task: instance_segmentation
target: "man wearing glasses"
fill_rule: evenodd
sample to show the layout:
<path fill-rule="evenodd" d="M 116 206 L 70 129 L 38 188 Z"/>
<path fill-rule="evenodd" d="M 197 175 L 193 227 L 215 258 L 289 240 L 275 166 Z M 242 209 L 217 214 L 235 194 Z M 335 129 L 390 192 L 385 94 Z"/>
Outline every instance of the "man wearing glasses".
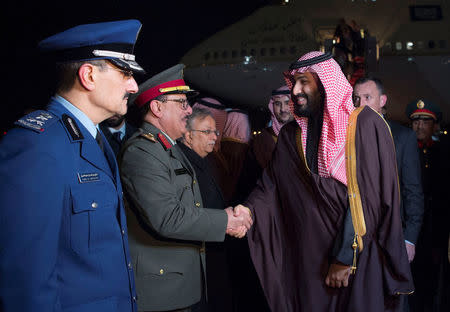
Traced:
<path fill-rule="evenodd" d="M 128 245 L 127 228 L 118 168 L 113 151 L 98 127 L 99 123 L 115 114 L 124 115 L 127 111 L 127 100 L 129 95 L 138 91 L 137 83 L 132 76 L 133 72 L 144 72 L 134 60 L 133 49 L 141 24 L 137 19 L 77 26 L 52 36 L 40 42 L 39 47 L 56 64 L 59 77 L 55 94 L 51 99 L 46 110 L 35 111 L 18 120 L 15 127 L 0 141 L 0 273 L 0 310 L 5 312 L 16 311 L 89 311 L 108 312 L 112 311 L 131 312 L 137 310 L 133 273 Z"/>
<path fill-rule="evenodd" d="M 220 242 L 224 240 L 226 233 L 240 237 L 244 236 L 252 222 L 247 210 L 244 216 L 235 217 L 231 208 L 223 209 L 204 208 L 195 171 L 176 142 L 186 131 L 186 121 L 192 110 L 186 96 L 197 93 L 186 85 L 182 77 L 183 64 L 178 64 L 154 76 L 140 85 L 138 93 L 129 101 L 140 109 L 143 120 L 140 130 L 126 142 L 119 158 L 122 177 L 129 205 L 128 220 L 130 243 L 130 251 L 136 267 L 135 273 L 138 296 L 138 310 L 143 311 L 190 311 L 192 306 L 197 303 L 206 292 L 205 273 L 205 241 Z"/>
<path fill-rule="evenodd" d="M 210 167 L 210 163 L 205 157 L 213 151 L 216 142 L 220 134 L 216 127 L 216 123 L 209 109 L 197 107 L 195 104 L 192 114 L 188 117 L 187 124 L 187 131 L 183 136 L 182 141 L 179 145 L 184 154 L 192 165 L 196 174 L 204 206 L 219 209 L 225 209 L 225 202 L 222 192 L 213 175 Z M 208 288 L 208 311 L 225 312 L 232 312 L 232 302 L 228 299 L 232 297 L 231 273 L 228 263 L 229 255 L 227 255 L 227 242 L 206 242 L 206 277 Z"/>

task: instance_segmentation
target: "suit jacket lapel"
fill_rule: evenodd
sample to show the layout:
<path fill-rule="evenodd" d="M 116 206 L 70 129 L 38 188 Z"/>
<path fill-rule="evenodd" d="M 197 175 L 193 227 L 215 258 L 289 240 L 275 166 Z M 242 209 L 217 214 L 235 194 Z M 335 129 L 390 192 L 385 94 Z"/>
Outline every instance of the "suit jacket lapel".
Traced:
<path fill-rule="evenodd" d="M 82 134 L 75 139 L 65 124 L 65 128 L 69 138 L 73 144 L 79 144 L 80 148 L 80 156 L 88 162 L 99 169 L 105 172 L 109 176 L 114 179 L 111 169 L 106 158 L 104 154 L 99 146 L 96 141 L 85 127 L 61 104 L 56 101 L 52 101 L 49 106 L 48 110 L 54 113 L 62 119 L 65 117 L 63 116 L 70 117 L 74 127 Z M 103 135 L 104 144 L 107 145 L 106 139 Z"/>
<path fill-rule="evenodd" d="M 112 172 L 112 170 L 105 155 L 102 151 L 94 138 L 90 134 L 86 129 L 84 129 L 86 133 L 84 140 L 80 142 L 80 149 L 81 157 L 99 169 L 103 171 L 115 181 L 115 177 Z M 111 150 L 107 142 L 105 137 L 103 135 L 104 145 L 105 151 Z"/>
<path fill-rule="evenodd" d="M 106 139 L 106 135 L 100 131 L 101 134 L 104 141 L 104 154 L 109 165 L 110 169 L 110 170 L 115 181 L 117 181 L 118 173 L 118 168 L 116 158 L 113 150 L 109 143 L 110 142 Z"/>

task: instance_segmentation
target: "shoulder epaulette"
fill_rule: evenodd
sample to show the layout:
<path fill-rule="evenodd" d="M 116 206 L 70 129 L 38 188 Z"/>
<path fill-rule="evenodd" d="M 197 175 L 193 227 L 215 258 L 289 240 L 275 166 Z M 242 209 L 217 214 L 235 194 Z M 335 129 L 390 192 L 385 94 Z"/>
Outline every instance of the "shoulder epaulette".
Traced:
<path fill-rule="evenodd" d="M 145 138 L 150 141 L 156 143 L 156 140 L 153 134 L 151 133 L 146 133 L 144 132 L 140 134 L 140 136 Z"/>
<path fill-rule="evenodd" d="M 45 131 L 50 125 L 56 122 L 58 118 L 52 114 L 46 111 L 42 110 L 36 110 L 27 115 L 24 116 L 15 122 L 15 124 L 24 128 L 33 130 L 36 132 L 41 133 Z"/>

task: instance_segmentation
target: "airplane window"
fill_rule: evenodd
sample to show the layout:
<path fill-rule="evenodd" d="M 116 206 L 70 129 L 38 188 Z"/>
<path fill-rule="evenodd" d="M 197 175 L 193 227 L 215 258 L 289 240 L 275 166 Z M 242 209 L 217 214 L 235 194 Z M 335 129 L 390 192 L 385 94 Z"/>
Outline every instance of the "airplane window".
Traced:
<path fill-rule="evenodd" d="M 434 49 L 435 47 L 435 42 L 432 40 L 431 39 L 428 43 L 428 47 L 431 49 Z"/>
<path fill-rule="evenodd" d="M 242 48 L 240 55 L 242 57 L 246 56 L 247 54 L 247 50 L 243 49 Z"/>
<path fill-rule="evenodd" d="M 417 44 L 418 49 L 423 49 L 424 47 L 424 42 L 422 41 L 418 41 Z"/>
<path fill-rule="evenodd" d="M 273 56 L 276 54 L 276 48 L 272 48 L 274 47 L 270 48 L 270 55 Z"/>
<path fill-rule="evenodd" d="M 222 52 L 222 58 L 226 59 L 227 57 L 228 59 L 228 50 L 227 52 L 226 50 Z"/>
<path fill-rule="evenodd" d="M 232 50 L 232 58 L 236 58 L 238 53 L 237 52 L 236 50 Z"/>
<path fill-rule="evenodd" d="M 261 48 L 260 53 L 261 56 L 265 56 L 266 54 L 266 48 Z"/>
<path fill-rule="evenodd" d="M 218 52 L 214 52 L 213 54 L 213 58 L 216 59 L 219 57 L 219 53 Z"/>
<path fill-rule="evenodd" d="M 206 54 L 205 52 L 204 59 L 207 60 L 210 58 L 210 54 L 208 51 Z"/>
<path fill-rule="evenodd" d="M 396 50 L 401 50 L 402 48 L 402 43 L 400 42 L 396 42 Z"/>
<path fill-rule="evenodd" d="M 289 51 L 291 55 L 292 54 L 296 54 L 297 50 L 297 49 L 295 46 L 291 46 Z"/>
<path fill-rule="evenodd" d="M 414 46 L 413 42 L 407 42 L 406 46 L 407 50 L 413 50 L 413 46 Z"/>
<path fill-rule="evenodd" d="M 384 46 L 383 47 L 384 50 L 388 51 L 392 51 L 392 47 L 391 42 L 386 42 Z"/>
<path fill-rule="evenodd" d="M 253 56 L 257 55 L 256 54 L 256 50 L 255 49 L 251 49 L 250 51 L 250 55 Z"/>
<path fill-rule="evenodd" d="M 280 47 L 280 53 L 282 54 L 286 54 L 286 47 Z"/>
<path fill-rule="evenodd" d="M 446 41 L 444 40 L 439 40 L 439 48 L 444 49 L 446 48 Z"/>

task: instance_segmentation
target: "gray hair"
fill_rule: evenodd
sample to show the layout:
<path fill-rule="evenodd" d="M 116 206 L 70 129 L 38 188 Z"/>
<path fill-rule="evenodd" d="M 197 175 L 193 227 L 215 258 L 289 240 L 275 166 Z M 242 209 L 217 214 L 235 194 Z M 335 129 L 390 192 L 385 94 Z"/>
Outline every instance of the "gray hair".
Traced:
<path fill-rule="evenodd" d="M 192 114 L 188 116 L 186 126 L 187 130 L 189 131 L 193 130 L 193 124 L 195 120 L 202 120 L 209 116 L 210 117 L 214 119 L 214 118 L 210 111 L 206 109 L 197 107 L 196 107 L 192 109 Z"/>

